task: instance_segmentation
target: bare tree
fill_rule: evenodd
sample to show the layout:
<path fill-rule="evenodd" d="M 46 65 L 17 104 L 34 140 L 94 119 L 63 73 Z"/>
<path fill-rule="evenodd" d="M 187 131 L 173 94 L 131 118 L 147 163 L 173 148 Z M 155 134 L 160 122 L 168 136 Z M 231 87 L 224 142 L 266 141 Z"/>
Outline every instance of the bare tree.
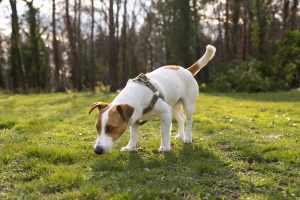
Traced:
<path fill-rule="evenodd" d="M 291 29 L 297 29 L 296 18 L 297 20 L 297 8 L 299 4 L 299 0 L 293 0 L 293 4 L 291 8 Z"/>
<path fill-rule="evenodd" d="M 94 0 L 91 0 L 91 19 L 92 19 L 91 23 L 91 27 L 90 50 L 90 59 L 91 69 L 90 78 L 91 76 L 90 85 L 91 89 L 94 91 L 96 84 L 96 67 L 95 60 L 94 43 L 94 34 L 95 18 L 94 11 L 95 9 L 94 4 Z"/>
<path fill-rule="evenodd" d="M 53 52 L 54 66 L 55 64 L 54 78 L 55 90 L 56 92 L 61 91 L 63 91 L 63 89 L 60 78 L 59 72 L 61 68 L 61 66 L 59 54 L 59 50 L 58 43 L 56 35 L 57 35 L 56 30 L 56 4 L 55 0 L 52 0 L 52 35 L 53 39 L 52 40 Z"/>
<path fill-rule="evenodd" d="M 71 53 L 70 58 L 71 67 L 72 81 L 74 89 L 81 90 L 80 78 L 79 73 L 79 67 L 80 67 L 77 49 L 76 48 L 76 42 L 72 25 L 69 12 L 69 0 L 65 0 L 65 22 L 67 30 L 70 49 Z"/>
<path fill-rule="evenodd" d="M 289 12 L 289 8 L 290 0 L 284 0 L 283 4 L 282 15 L 282 35 L 283 37 L 285 32 L 288 28 L 288 22 Z"/>
<path fill-rule="evenodd" d="M 128 78 L 129 73 L 128 64 L 127 47 L 127 0 L 124 0 L 123 7 L 123 23 L 121 33 L 121 48 L 122 66 L 122 86 L 124 86 L 125 85 Z"/>
<path fill-rule="evenodd" d="M 231 52 L 230 49 L 231 49 L 230 42 L 229 24 L 229 0 L 226 0 L 225 7 L 225 21 L 224 25 L 225 33 L 225 48 L 227 51 L 226 50 L 227 54 L 227 56 L 225 57 L 229 58 L 231 57 L 230 52 Z"/>
<path fill-rule="evenodd" d="M 16 4 L 16 0 L 10 0 L 10 4 L 12 12 L 11 17 L 11 24 L 12 28 L 11 37 L 11 49 L 10 54 L 11 68 L 10 75 L 12 82 L 11 87 L 13 91 L 15 91 L 20 87 L 22 88 L 23 92 L 26 92 L 25 73 L 22 58 L 22 54 L 20 44 L 19 26 L 17 8 Z"/>
<path fill-rule="evenodd" d="M 109 74 L 110 90 L 111 92 L 115 92 L 118 88 L 118 57 L 117 52 L 116 39 L 115 32 L 116 30 L 114 16 L 114 0 L 110 0 L 109 3 L 109 53 L 110 51 L 109 58 Z"/>

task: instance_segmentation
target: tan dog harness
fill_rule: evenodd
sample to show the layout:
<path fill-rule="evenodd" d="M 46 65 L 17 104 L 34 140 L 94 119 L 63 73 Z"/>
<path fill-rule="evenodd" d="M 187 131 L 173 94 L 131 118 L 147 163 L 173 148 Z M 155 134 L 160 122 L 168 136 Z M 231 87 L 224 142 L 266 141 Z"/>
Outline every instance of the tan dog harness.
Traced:
<path fill-rule="evenodd" d="M 132 80 L 135 82 L 141 84 L 147 87 L 151 90 L 152 90 L 154 94 L 148 106 L 143 109 L 143 114 L 145 114 L 150 111 L 154 108 L 155 104 L 160 97 L 163 101 L 164 99 L 162 95 L 149 80 L 149 79 L 145 74 L 141 73 L 137 76 L 137 77 Z M 135 124 L 142 125 L 148 121 L 142 121 L 138 120 Z"/>

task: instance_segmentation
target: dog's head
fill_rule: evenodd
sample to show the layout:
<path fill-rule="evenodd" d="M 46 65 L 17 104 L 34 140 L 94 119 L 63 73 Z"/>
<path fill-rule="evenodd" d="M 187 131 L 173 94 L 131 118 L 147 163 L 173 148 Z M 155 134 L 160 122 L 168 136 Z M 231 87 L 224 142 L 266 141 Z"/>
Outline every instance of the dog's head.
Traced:
<path fill-rule="evenodd" d="M 114 105 L 107 104 L 107 103 L 98 102 L 93 104 L 89 112 L 89 115 L 97 107 L 99 111 L 99 115 L 96 121 L 96 128 L 99 135 L 98 136 L 94 148 L 94 152 L 97 154 L 103 154 L 109 151 L 112 147 L 115 142 L 125 131 L 127 127 L 128 122 L 134 111 L 134 108 L 131 106 L 126 104 Z"/>

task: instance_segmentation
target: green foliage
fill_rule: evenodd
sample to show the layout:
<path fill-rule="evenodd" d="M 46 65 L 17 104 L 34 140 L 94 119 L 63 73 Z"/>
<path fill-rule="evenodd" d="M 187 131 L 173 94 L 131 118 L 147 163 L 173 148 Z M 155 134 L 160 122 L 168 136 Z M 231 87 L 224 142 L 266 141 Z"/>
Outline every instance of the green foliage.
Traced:
<path fill-rule="evenodd" d="M 223 92 L 228 92 L 232 91 L 237 92 L 263 92 L 270 91 L 285 90 L 291 87 L 300 87 L 300 31 L 296 30 L 294 31 L 288 32 L 283 40 L 277 42 L 277 46 L 278 50 L 276 54 L 267 61 L 263 62 L 253 59 L 245 61 L 235 60 L 223 66 L 223 69 L 216 74 L 212 84 L 209 85 L 215 90 Z"/>
<path fill-rule="evenodd" d="M 49 82 L 47 79 L 47 75 L 49 76 L 48 72 L 49 68 L 49 53 L 44 41 L 41 37 L 42 33 L 39 22 L 38 17 L 38 9 L 34 7 L 32 3 L 28 2 L 27 4 L 28 8 L 26 15 L 26 21 L 29 27 L 29 31 L 26 35 L 25 41 L 22 45 L 23 56 L 23 60 L 26 74 L 25 73 L 28 86 L 38 90 L 47 88 L 47 82 Z"/>
<path fill-rule="evenodd" d="M 187 67 L 193 63 L 195 59 L 199 59 L 199 55 L 201 47 L 205 47 L 210 39 L 206 35 L 201 32 L 202 28 L 200 22 L 200 17 L 198 12 L 199 6 L 196 1 L 171 0 L 163 2 L 162 1 L 158 1 L 153 4 L 153 10 L 155 10 L 155 25 L 158 30 L 162 36 L 163 40 L 162 41 L 164 52 L 161 53 L 166 54 L 166 63 L 162 64 L 174 64 L 183 66 Z M 153 37 L 157 37 L 156 33 Z M 155 38 L 151 39 L 155 41 Z"/>
<path fill-rule="evenodd" d="M 120 152 L 119 149 L 129 141 L 129 132 L 124 133 L 111 152 L 102 156 L 94 155 L 93 145 L 97 136 L 94 123 L 98 113 L 87 114 L 91 102 L 97 101 L 110 102 L 116 94 L 68 93 L 29 95 L 12 95 L 0 94 L 0 199 L 189 199 L 292 199 L 300 197 L 299 182 L 300 150 L 299 143 L 300 113 L 297 109 L 300 105 L 300 92 L 292 92 L 245 94 L 246 93 L 201 94 L 198 100 L 194 117 L 193 134 L 193 144 L 186 145 L 172 137 L 172 150 L 168 153 L 157 153 L 160 140 L 159 120 L 154 119 L 141 127 L 137 151 L 130 153 Z M 177 124 L 173 122 L 172 136 L 177 133 Z"/>
<path fill-rule="evenodd" d="M 300 81 L 299 83 L 300 77 L 300 33 L 299 29 L 294 31 L 288 32 L 283 40 L 277 42 L 278 51 L 274 61 L 277 67 L 277 76 L 283 79 L 288 82 L 291 87 L 299 87 L 300 85 Z"/>
<path fill-rule="evenodd" d="M 284 82 L 279 80 L 274 80 L 270 77 L 264 75 L 263 71 L 271 71 L 273 66 L 271 66 L 264 64 L 257 60 L 253 59 L 248 61 L 241 61 L 237 60 L 230 63 L 223 67 L 228 71 L 223 71 L 218 73 L 210 86 L 214 89 L 218 91 L 225 92 L 259 92 L 274 91 L 286 88 Z M 271 70 L 266 70 L 266 68 L 270 69 Z"/>
<path fill-rule="evenodd" d="M 263 48 L 262 46 L 263 46 L 267 39 L 268 29 L 270 25 L 271 9 L 270 4 L 270 0 L 254 0 L 253 3 L 253 7 L 254 19 L 252 23 L 252 30 L 251 35 L 252 35 L 251 39 L 252 45 L 258 49 Z M 263 55 L 258 55 L 259 58 L 263 57 Z M 266 53 L 264 52 L 260 52 L 259 50 L 259 53 Z"/>

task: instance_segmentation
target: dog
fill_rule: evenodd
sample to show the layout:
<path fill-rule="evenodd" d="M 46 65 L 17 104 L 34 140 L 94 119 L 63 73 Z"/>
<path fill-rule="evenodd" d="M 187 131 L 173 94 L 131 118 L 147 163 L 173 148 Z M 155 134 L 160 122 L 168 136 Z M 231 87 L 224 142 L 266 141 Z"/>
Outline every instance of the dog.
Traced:
<path fill-rule="evenodd" d="M 154 117 L 159 116 L 161 124 L 161 144 L 158 151 L 161 152 L 171 151 L 171 145 L 170 139 L 171 133 L 171 126 L 172 114 L 178 122 L 178 132 L 176 139 L 183 141 L 185 143 L 192 143 L 192 119 L 199 90 L 198 84 L 194 77 L 214 56 L 216 51 L 215 47 L 211 45 L 207 45 L 205 54 L 200 59 L 187 69 L 180 66 L 172 65 L 163 66 L 149 73 L 141 75 L 134 79 L 130 79 L 125 86 L 111 103 L 97 102 L 93 104 L 89 112 L 90 113 L 97 107 L 99 111 L 99 115 L 96 121 L 96 129 L 99 134 L 94 147 L 95 154 L 103 154 L 109 152 L 118 138 L 126 131 L 128 126 L 130 129 L 130 139 L 127 146 L 121 148 L 121 151 L 134 151 L 137 143 L 139 125 Z"/>

